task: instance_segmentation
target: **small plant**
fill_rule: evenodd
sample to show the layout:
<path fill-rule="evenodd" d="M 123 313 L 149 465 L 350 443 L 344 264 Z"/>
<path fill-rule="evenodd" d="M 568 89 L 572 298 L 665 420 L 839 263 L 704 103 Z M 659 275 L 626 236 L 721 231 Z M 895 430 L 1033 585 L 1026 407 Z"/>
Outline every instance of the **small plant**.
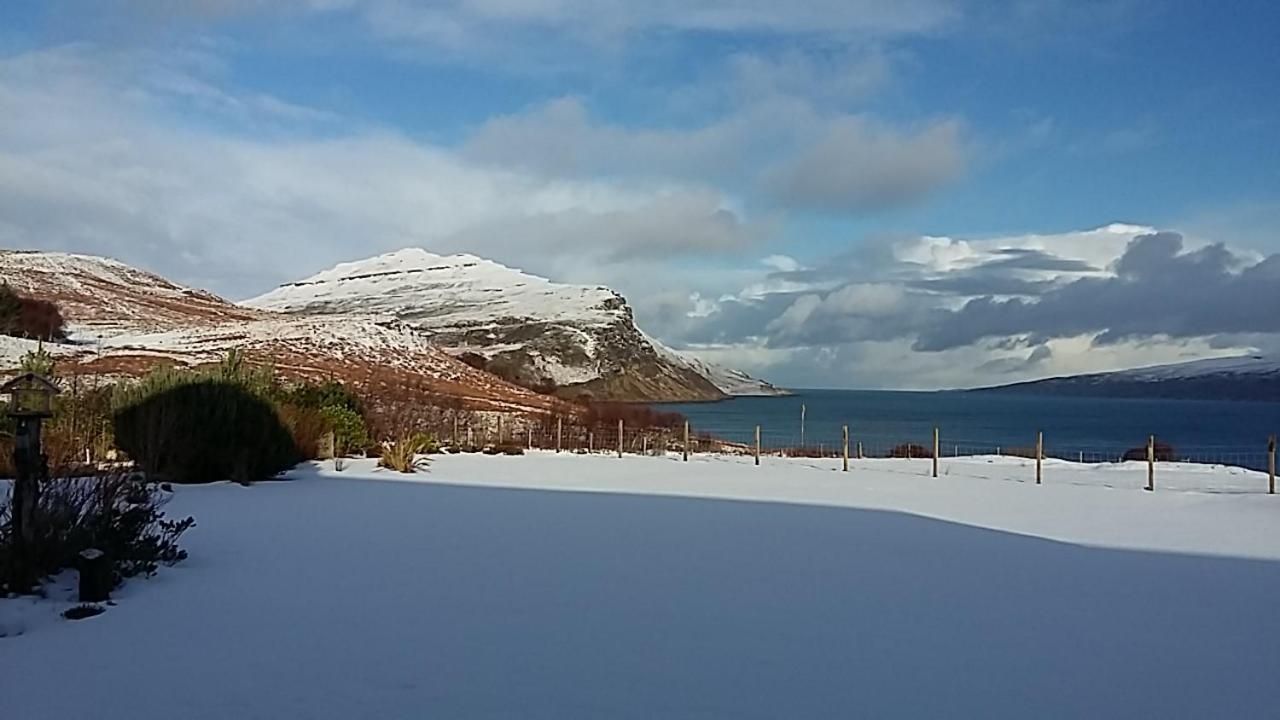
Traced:
<path fill-rule="evenodd" d="M 920 445 L 913 443 L 903 443 L 892 448 L 888 457 L 895 458 L 911 458 L 915 459 L 926 458 L 932 458 L 932 451 Z"/>
<path fill-rule="evenodd" d="M 378 466 L 407 474 L 416 472 L 427 467 L 429 460 L 419 456 L 432 449 L 429 442 L 430 438 L 422 435 L 413 435 L 393 442 L 386 445 L 379 460 Z"/>
<path fill-rule="evenodd" d="M 105 612 L 105 608 L 100 605 L 91 603 L 82 603 L 68 609 L 62 613 L 63 617 L 69 620 L 78 620 L 96 616 Z"/>

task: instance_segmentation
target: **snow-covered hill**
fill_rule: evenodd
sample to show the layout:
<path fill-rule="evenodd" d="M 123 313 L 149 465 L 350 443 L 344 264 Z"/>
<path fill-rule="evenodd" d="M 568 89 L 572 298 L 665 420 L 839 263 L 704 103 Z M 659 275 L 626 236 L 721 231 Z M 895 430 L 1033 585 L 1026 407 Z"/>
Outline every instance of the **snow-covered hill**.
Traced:
<path fill-rule="evenodd" d="M 730 394 L 775 394 L 776 388 L 739 373 L 683 356 L 652 341 L 636 328 L 631 309 L 621 295 L 605 287 L 556 283 L 473 255 L 436 255 L 415 247 L 367 259 L 343 264 L 245 302 L 250 307 L 293 314 L 363 316 L 403 322 L 427 332 L 439 346 L 526 387 L 556 386 L 563 395 L 576 396 L 586 393 L 598 399 L 633 401 L 715 400 Z"/>
<path fill-rule="evenodd" d="M 44 345 L 61 360 L 63 373 L 134 377 L 159 364 L 197 365 L 215 362 L 230 349 L 242 350 L 250 359 L 272 364 L 282 375 L 303 378 L 338 378 L 364 388 L 374 401 L 378 396 L 456 398 L 472 409 L 519 412 L 569 411 L 565 403 L 512 384 L 474 368 L 439 350 L 424 333 L 400 322 L 380 322 L 368 317 L 284 315 L 240 306 L 205 291 L 180 286 L 154 274 L 106 258 L 62 253 L 0 251 L 0 279 L 23 294 L 56 301 L 69 324 L 70 342 Z M 0 369 L 15 368 L 23 354 L 37 346 L 34 341 L 0 336 Z"/>
<path fill-rule="evenodd" d="M 1146 367 L 1111 372 L 1052 378 L 984 389 L 984 391 L 1019 392 L 1089 396 L 1138 397 L 1280 401 L 1280 357 L 1267 355 L 1244 355 Z"/>

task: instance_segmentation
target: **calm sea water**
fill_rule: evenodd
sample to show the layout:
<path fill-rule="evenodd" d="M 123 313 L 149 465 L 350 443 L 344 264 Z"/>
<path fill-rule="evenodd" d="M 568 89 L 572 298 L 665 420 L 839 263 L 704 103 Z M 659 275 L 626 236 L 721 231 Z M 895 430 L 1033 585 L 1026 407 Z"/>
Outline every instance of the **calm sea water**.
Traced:
<path fill-rule="evenodd" d="M 1218 401 L 1109 399 L 989 393 L 804 390 L 785 398 L 736 398 L 717 403 L 665 405 L 661 408 L 685 413 L 696 430 L 743 443 L 753 442 L 755 425 L 760 424 L 765 446 L 839 447 L 842 425 L 848 424 L 853 442 L 862 441 L 868 454 L 881 454 L 898 443 L 912 442 L 929 448 L 934 426 L 940 429 L 942 455 L 990 453 L 1034 446 L 1037 429 L 1044 432 L 1046 455 L 1071 459 L 1113 460 L 1127 449 L 1145 445 L 1148 434 L 1173 446 L 1180 458 L 1264 467 L 1267 437 L 1280 431 L 1280 404 Z M 802 405 L 804 409 L 803 443 L 801 419 Z"/>

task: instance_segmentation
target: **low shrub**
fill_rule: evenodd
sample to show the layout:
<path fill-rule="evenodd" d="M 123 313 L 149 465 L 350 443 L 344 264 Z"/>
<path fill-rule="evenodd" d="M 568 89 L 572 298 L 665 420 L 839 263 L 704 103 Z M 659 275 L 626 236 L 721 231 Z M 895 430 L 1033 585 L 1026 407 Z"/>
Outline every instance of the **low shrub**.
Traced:
<path fill-rule="evenodd" d="M 656 410 L 648 406 L 635 404 L 586 401 L 587 409 L 585 424 L 589 427 L 601 426 L 616 427 L 617 422 L 621 419 L 627 428 L 673 428 L 682 426 L 686 419 L 684 415 L 676 412 L 665 412 Z"/>
<path fill-rule="evenodd" d="M 301 460 L 301 453 L 272 405 L 239 383 L 219 380 L 203 380 L 174 386 L 142 398 L 117 410 L 112 418 L 117 445 L 150 476 L 185 483 L 200 483 L 229 479 L 244 483 L 270 478 L 288 469 Z"/>
<path fill-rule="evenodd" d="M 526 452 L 523 446 L 513 443 L 502 443 L 494 445 L 487 446 L 481 451 L 488 455 L 502 455 L 517 456 L 522 455 Z"/>
<path fill-rule="evenodd" d="M 188 554 L 177 545 L 181 535 L 196 524 L 194 519 L 168 520 L 162 510 L 170 495 L 157 484 L 131 476 L 114 475 L 86 478 L 59 478 L 42 482 L 34 514 L 34 539 L 31 561 L 36 577 L 44 577 L 74 566 L 81 551 L 94 547 L 105 554 L 112 567 L 112 587 L 129 577 L 154 574 L 160 565 L 170 565 L 185 559 Z M 14 556 L 10 502 L 7 497 L 0 505 L 0 567 L 5 569 L 0 575 L 7 578 Z"/>
<path fill-rule="evenodd" d="M 1154 452 L 1154 460 L 1162 462 L 1170 462 L 1176 460 L 1176 452 L 1173 446 L 1163 442 L 1156 441 L 1153 448 Z M 1123 460 L 1128 461 L 1141 461 L 1145 462 L 1147 459 L 1147 447 L 1144 443 L 1143 445 L 1129 449 L 1123 454 Z"/>
<path fill-rule="evenodd" d="M 912 443 L 902 443 L 890 449 L 889 458 L 932 458 L 932 452 L 920 445 Z"/>
<path fill-rule="evenodd" d="M 384 447 L 378 464 L 381 467 L 408 474 L 426 468 L 430 461 L 420 456 L 430 448 L 430 438 L 422 435 L 414 435 L 389 443 Z"/>

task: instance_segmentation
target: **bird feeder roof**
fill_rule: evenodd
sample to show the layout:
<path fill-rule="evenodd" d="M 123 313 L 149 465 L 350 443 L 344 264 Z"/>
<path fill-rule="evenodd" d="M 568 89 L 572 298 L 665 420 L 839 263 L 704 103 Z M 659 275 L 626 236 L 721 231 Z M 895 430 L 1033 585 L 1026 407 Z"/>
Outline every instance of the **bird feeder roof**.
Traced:
<path fill-rule="evenodd" d="M 0 385 L 0 393 L 12 394 L 17 391 L 43 390 L 55 395 L 62 392 L 53 382 L 42 376 L 31 372 L 26 372 Z"/>

